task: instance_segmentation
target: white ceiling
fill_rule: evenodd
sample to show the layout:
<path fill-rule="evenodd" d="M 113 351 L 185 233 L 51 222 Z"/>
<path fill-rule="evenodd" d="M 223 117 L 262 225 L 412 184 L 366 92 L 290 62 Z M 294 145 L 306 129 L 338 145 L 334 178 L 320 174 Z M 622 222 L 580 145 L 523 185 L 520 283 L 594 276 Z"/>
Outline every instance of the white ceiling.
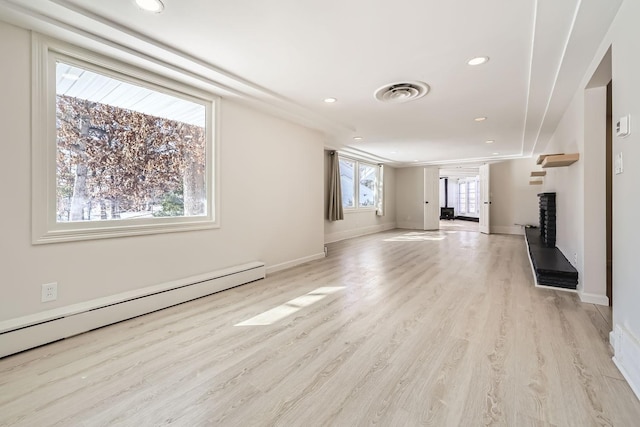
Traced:
<path fill-rule="evenodd" d="M 226 97 L 239 98 L 284 117 L 327 133 L 327 147 L 395 165 L 445 164 L 530 156 L 534 151 L 543 149 L 582 79 L 622 0 L 478 0 L 324 0 L 316 3 L 297 0 L 264 1 L 164 0 L 165 11 L 158 15 L 139 11 L 132 0 L 0 0 L 0 19 L 113 55 L 164 74 L 186 70 L 193 83 Z M 432 88 L 424 98 L 402 104 L 383 104 L 374 98 L 375 89 L 390 82 L 422 80 Z M 490 62 L 472 68 L 466 60 L 478 56 L 490 56 Z M 322 102 L 327 96 L 339 99 L 333 105 Z M 478 116 L 488 117 L 483 123 L 472 120 Z"/>

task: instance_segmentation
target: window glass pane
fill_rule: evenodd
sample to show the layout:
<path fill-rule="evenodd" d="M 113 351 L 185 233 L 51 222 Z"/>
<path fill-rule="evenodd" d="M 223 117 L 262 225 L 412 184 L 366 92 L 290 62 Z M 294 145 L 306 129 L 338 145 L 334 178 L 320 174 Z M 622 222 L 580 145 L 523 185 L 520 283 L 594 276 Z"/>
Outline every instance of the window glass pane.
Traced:
<path fill-rule="evenodd" d="M 355 162 L 340 157 L 339 162 L 341 183 L 342 203 L 344 208 L 355 208 Z"/>
<path fill-rule="evenodd" d="M 359 166 L 359 207 L 375 207 L 375 193 L 376 173 L 376 169 L 374 166 L 360 163 Z"/>
<path fill-rule="evenodd" d="M 78 66 L 57 62 L 56 68 L 57 214 L 57 222 L 93 221 L 163 217 L 190 217 L 207 215 L 206 166 L 206 110 L 204 105 L 123 81 Z"/>
<path fill-rule="evenodd" d="M 459 184 L 459 205 L 460 213 L 466 213 L 467 211 L 467 191 L 466 182 L 463 182 Z"/>
<path fill-rule="evenodd" d="M 477 211 L 477 202 L 476 204 L 477 196 L 477 182 L 478 181 L 474 180 L 468 182 L 468 212 L 472 213 L 476 213 Z"/>

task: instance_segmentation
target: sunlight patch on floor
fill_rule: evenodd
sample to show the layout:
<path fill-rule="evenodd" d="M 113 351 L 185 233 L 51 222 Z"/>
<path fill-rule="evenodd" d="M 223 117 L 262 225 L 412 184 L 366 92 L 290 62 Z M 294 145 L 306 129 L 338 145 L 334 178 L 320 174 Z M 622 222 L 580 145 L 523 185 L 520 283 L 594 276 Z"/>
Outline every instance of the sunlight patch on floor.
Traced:
<path fill-rule="evenodd" d="M 402 235 L 383 240 L 389 242 L 412 241 L 439 241 L 443 240 L 448 236 L 440 234 L 437 232 L 412 232 Z"/>
<path fill-rule="evenodd" d="M 323 299 L 329 295 L 338 292 L 346 287 L 320 287 L 306 294 L 291 300 L 283 304 L 237 324 L 233 326 L 263 326 L 270 325 L 290 315 Z"/>

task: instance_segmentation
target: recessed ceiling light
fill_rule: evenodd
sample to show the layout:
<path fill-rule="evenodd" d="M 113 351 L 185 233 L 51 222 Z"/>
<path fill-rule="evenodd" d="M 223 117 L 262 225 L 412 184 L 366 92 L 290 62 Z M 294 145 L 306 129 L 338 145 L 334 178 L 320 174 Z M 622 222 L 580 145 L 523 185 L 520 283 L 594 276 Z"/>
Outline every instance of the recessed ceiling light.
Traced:
<path fill-rule="evenodd" d="M 501 153 L 497 152 L 495 152 L 491 154 L 493 155 L 496 156 L 494 155 L 498 155 Z"/>
<path fill-rule="evenodd" d="M 492 140 L 486 140 L 485 143 L 490 144 L 494 143 L 496 141 Z"/>
<path fill-rule="evenodd" d="M 488 118 L 486 117 L 476 117 L 474 120 L 474 121 L 479 122 L 485 121 Z"/>
<path fill-rule="evenodd" d="M 392 151 L 389 153 L 393 154 L 397 154 L 397 151 Z"/>
<path fill-rule="evenodd" d="M 324 101 L 326 103 L 334 103 L 338 100 L 335 98 L 331 97 L 329 98 L 325 98 Z"/>
<path fill-rule="evenodd" d="M 135 2 L 140 9 L 144 10 L 149 12 L 158 13 L 162 12 L 164 8 L 164 4 L 159 0 L 135 0 Z"/>
<path fill-rule="evenodd" d="M 352 138 L 357 141 L 360 141 L 364 138 L 360 136 L 356 136 Z"/>
<path fill-rule="evenodd" d="M 485 57 L 487 56 L 483 57 L 476 57 L 471 59 L 467 62 L 469 66 L 470 65 L 480 65 L 486 63 L 489 59 L 489 57 Z"/>

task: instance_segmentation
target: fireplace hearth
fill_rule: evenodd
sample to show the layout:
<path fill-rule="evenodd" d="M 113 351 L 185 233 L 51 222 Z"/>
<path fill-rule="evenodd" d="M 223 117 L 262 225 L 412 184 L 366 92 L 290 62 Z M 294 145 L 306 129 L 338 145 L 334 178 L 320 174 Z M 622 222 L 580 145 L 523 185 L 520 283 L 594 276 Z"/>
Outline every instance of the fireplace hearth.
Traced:
<path fill-rule="evenodd" d="M 540 225 L 539 229 L 531 228 L 524 229 L 530 257 L 537 285 L 569 290 L 576 290 L 578 283 L 578 272 L 555 245 L 556 241 L 556 193 L 539 193 L 539 205 Z"/>

